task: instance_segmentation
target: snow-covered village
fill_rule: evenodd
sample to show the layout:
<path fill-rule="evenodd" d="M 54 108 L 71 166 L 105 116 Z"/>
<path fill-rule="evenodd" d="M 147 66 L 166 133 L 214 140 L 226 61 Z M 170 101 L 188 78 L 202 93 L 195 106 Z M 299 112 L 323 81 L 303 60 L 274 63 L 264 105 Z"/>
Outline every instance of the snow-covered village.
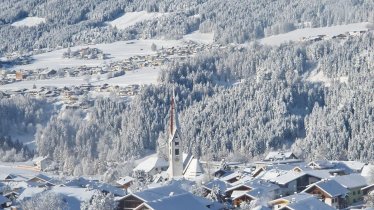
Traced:
<path fill-rule="evenodd" d="M 23 0 L 2 0 L 0 4 L 0 210 L 334 210 L 374 210 L 374 0 L 246 0 Z"/>
<path fill-rule="evenodd" d="M 27 208 L 41 202 L 48 202 L 48 208 L 53 209 L 94 209 L 98 204 L 106 209 L 141 210 L 209 210 L 232 209 L 236 208 L 265 210 L 270 209 L 278 210 L 327 209 L 360 209 L 365 206 L 363 201 L 374 202 L 374 165 L 356 161 L 316 160 L 307 162 L 299 158 L 290 151 L 273 151 L 268 153 L 263 160 L 252 162 L 228 162 L 223 159 L 219 162 L 209 161 L 202 161 L 191 154 L 183 153 L 182 146 L 187 141 L 180 136 L 180 126 L 175 101 L 174 94 L 171 101 L 169 124 L 168 129 L 167 160 L 159 154 L 152 154 L 138 161 L 130 176 L 122 176 L 111 185 L 93 177 L 81 177 L 77 178 L 63 177 L 47 172 L 53 164 L 49 157 L 38 157 L 27 163 L 12 163 L 0 166 L 0 207 L 6 209 L 20 209 L 20 203 L 23 208 Z"/>

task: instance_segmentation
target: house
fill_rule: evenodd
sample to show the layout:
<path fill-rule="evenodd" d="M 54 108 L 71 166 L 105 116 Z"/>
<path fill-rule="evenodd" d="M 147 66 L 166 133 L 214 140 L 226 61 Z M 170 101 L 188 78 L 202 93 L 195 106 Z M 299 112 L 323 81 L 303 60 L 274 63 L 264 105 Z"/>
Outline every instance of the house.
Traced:
<path fill-rule="evenodd" d="M 37 170 L 44 171 L 51 165 L 52 161 L 50 158 L 46 157 L 38 157 L 33 159 L 33 164 Z"/>
<path fill-rule="evenodd" d="M 134 171 L 143 171 L 151 175 L 154 175 L 162 171 L 166 171 L 169 165 L 169 164 L 164 158 L 156 156 L 153 156 L 149 157 L 137 165 L 133 170 Z"/>
<path fill-rule="evenodd" d="M 97 181 L 98 180 L 90 180 L 80 177 L 81 178 L 71 180 L 63 185 L 70 187 L 76 187 L 89 189 L 93 189 L 98 190 L 105 194 L 111 193 L 112 194 L 115 196 L 122 196 L 126 195 L 126 192 L 122 189 L 115 186 L 113 186 L 109 184 Z"/>
<path fill-rule="evenodd" d="M 55 186 L 59 184 L 56 179 L 55 181 L 54 179 L 42 174 L 37 174 L 37 175 L 27 181 L 29 183 L 36 184 L 41 187 L 46 186 Z"/>
<path fill-rule="evenodd" d="M 267 156 L 265 157 L 264 161 L 269 161 L 284 160 L 295 159 L 299 159 L 291 152 L 286 152 L 276 151 L 272 151 L 274 152 L 269 152 Z"/>
<path fill-rule="evenodd" d="M 264 196 L 265 196 L 272 199 L 276 197 L 279 194 L 280 190 L 279 186 L 263 180 L 258 179 L 256 180 L 249 181 L 244 183 L 230 188 L 226 190 L 226 195 L 230 197 L 231 197 L 234 206 L 240 206 L 240 205 L 243 201 L 248 202 L 258 199 Z"/>
<path fill-rule="evenodd" d="M 122 188 L 126 190 L 131 186 L 134 180 L 135 179 L 129 176 L 124 176 L 126 177 L 121 177 L 116 183 L 118 184 L 119 188 Z"/>
<path fill-rule="evenodd" d="M 338 209 L 347 207 L 346 195 L 347 196 L 349 192 L 345 187 L 344 187 L 334 180 L 328 180 L 324 179 L 307 187 L 303 192 L 308 193 L 314 195 L 319 199 L 328 205 Z"/>
<path fill-rule="evenodd" d="M 10 206 L 11 205 L 11 201 L 6 197 L 2 195 L 0 195 L 0 208 L 6 208 Z"/>
<path fill-rule="evenodd" d="M 364 177 L 359 174 L 348 174 L 350 175 L 341 176 L 337 176 L 332 179 L 334 180 L 344 187 L 349 191 L 347 199 L 347 204 L 350 205 L 363 200 L 363 196 L 364 194 L 361 189 L 367 186 L 367 181 Z"/>
<path fill-rule="evenodd" d="M 173 183 L 171 184 L 159 187 L 149 189 L 139 192 L 129 194 L 120 199 L 118 203 L 118 209 L 123 210 L 132 210 L 136 209 L 144 203 L 146 202 L 150 202 L 169 197 L 188 193 L 188 192 L 180 188 L 177 183 Z"/>
<path fill-rule="evenodd" d="M 161 199 L 143 203 L 134 210 L 189 210 L 209 210 L 209 206 L 212 205 L 212 202 L 206 199 L 200 198 L 190 193 L 183 193 L 185 194 L 175 195 L 169 196 Z"/>
<path fill-rule="evenodd" d="M 330 162 L 326 160 L 319 160 L 317 161 L 313 161 L 308 164 L 309 167 L 313 169 L 329 169 L 335 167 L 333 166 L 335 165 Z"/>
<path fill-rule="evenodd" d="M 336 209 L 322 202 L 318 199 L 314 197 L 308 197 L 310 198 L 303 199 L 298 201 L 292 202 L 289 204 L 279 209 L 282 210 L 317 210 L 315 209 L 322 210 L 334 210 Z"/>
<path fill-rule="evenodd" d="M 305 199 L 312 197 L 313 197 L 313 195 L 306 193 L 295 193 L 297 194 L 288 195 L 290 196 L 283 197 L 273 200 L 269 202 L 269 205 L 273 207 L 274 210 L 277 210 L 282 208 L 292 203 L 298 202 Z"/>

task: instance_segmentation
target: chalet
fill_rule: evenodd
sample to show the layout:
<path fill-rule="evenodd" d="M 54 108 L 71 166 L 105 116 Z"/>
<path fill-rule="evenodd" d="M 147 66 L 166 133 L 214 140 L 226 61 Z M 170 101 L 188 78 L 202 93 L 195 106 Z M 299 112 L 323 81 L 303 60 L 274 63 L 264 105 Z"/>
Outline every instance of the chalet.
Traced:
<path fill-rule="evenodd" d="M 231 187 L 226 190 L 226 195 L 230 197 L 231 197 L 234 206 L 240 206 L 240 205 L 243 201 L 248 202 L 255 200 L 265 195 L 270 198 L 275 198 L 276 195 L 279 194 L 279 186 L 262 180 L 257 179 L 257 180 L 248 181 L 239 185 Z"/>
<path fill-rule="evenodd" d="M 132 170 L 135 171 L 143 171 L 151 175 L 154 175 L 162 171 L 168 170 L 167 169 L 169 165 L 167 161 L 163 158 L 155 156 L 151 156 L 140 163 Z"/>
<path fill-rule="evenodd" d="M 25 181 L 28 179 L 22 176 L 9 173 L 10 174 L 0 174 L 0 181 L 3 182 L 18 182 Z"/>
<path fill-rule="evenodd" d="M 174 196 L 188 193 L 188 192 L 180 188 L 176 183 L 172 183 L 172 184 L 159 187 L 153 188 L 139 192 L 129 194 L 120 199 L 118 203 L 118 209 L 123 210 L 134 210 L 136 209 L 144 203 L 147 202 L 157 201 L 157 200 Z"/>
<path fill-rule="evenodd" d="M 264 160 L 267 161 L 285 160 L 294 159 L 299 159 L 291 152 L 284 152 L 276 151 L 274 152 L 269 152 L 267 156 L 266 156 Z"/>
<path fill-rule="evenodd" d="M 115 186 L 113 186 L 109 184 L 100 182 L 96 180 L 90 180 L 80 177 L 81 178 L 71 180 L 63 185 L 69 187 L 74 187 L 85 188 L 93 190 L 98 190 L 103 193 L 106 194 L 110 193 L 114 195 L 115 196 L 123 196 L 126 194 L 124 190 Z"/>
<path fill-rule="evenodd" d="M 313 161 L 308 164 L 309 167 L 313 169 L 329 169 L 334 167 L 334 163 L 333 165 L 331 162 L 324 160 L 320 160 L 318 161 Z"/>
<path fill-rule="evenodd" d="M 367 186 L 367 181 L 364 177 L 359 174 L 348 174 L 350 175 L 341 176 L 337 176 L 332 179 L 334 180 L 344 187 L 349 191 L 347 199 L 347 204 L 350 205 L 363 200 L 363 193 L 361 189 Z"/>
<path fill-rule="evenodd" d="M 46 157 L 38 157 L 33 159 L 33 164 L 36 169 L 42 171 L 44 171 L 51 165 L 52 161 L 50 158 Z"/>
<path fill-rule="evenodd" d="M 361 188 L 361 190 L 363 194 L 364 195 L 368 195 L 373 193 L 374 191 L 374 184 L 371 184 L 365 187 Z"/>
<path fill-rule="evenodd" d="M 347 202 L 346 198 L 349 192 L 347 189 L 340 184 L 334 180 L 322 180 L 318 182 L 313 184 L 306 188 L 303 192 L 305 192 L 316 196 L 322 201 L 328 205 L 331 206 L 335 208 L 343 208 L 347 207 Z"/>
<path fill-rule="evenodd" d="M 55 179 L 54 181 L 54 179 L 42 174 L 39 174 L 35 176 L 28 180 L 27 182 L 30 183 L 39 184 L 37 185 L 41 187 L 48 186 L 55 186 L 59 184 Z"/>
<path fill-rule="evenodd" d="M 212 205 L 212 202 L 206 199 L 200 198 L 190 193 L 185 193 L 179 195 L 171 196 L 152 201 L 150 202 L 146 202 L 142 203 L 139 207 L 135 208 L 135 210 L 177 210 L 175 209 L 182 210 L 209 210 L 209 206 Z"/>
<path fill-rule="evenodd" d="M 306 193 L 296 193 L 298 194 L 293 194 L 289 196 L 283 197 L 273 200 L 269 202 L 269 205 L 273 207 L 274 210 L 277 210 L 282 208 L 292 203 L 298 202 L 305 199 L 312 197 L 313 197 L 313 195 Z"/>
<path fill-rule="evenodd" d="M 282 210 L 312 210 L 316 209 L 323 210 L 335 210 L 335 208 L 331 207 L 314 197 L 311 197 L 297 201 L 292 202 L 285 206 L 279 209 Z"/>
<path fill-rule="evenodd" d="M 115 183 L 119 185 L 117 186 L 120 188 L 122 188 L 126 190 L 131 186 L 134 180 L 134 178 L 127 176 L 126 177 L 122 177 Z"/>

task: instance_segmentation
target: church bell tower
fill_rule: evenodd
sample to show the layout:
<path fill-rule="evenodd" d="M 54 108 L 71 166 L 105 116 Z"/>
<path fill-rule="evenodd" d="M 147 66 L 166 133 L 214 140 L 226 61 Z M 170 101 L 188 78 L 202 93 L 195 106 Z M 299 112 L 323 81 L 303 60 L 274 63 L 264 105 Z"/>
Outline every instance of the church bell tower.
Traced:
<path fill-rule="evenodd" d="M 168 143 L 169 168 L 168 171 L 169 177 L 170 179 L 183 176 L 183 163 L 182 142 L 180 136 L 178 119 L 177 117 L 177 113 L 175 101 L 175 94 L 173 89 L 173 94 L 171 99 L 170 116 L 169 122 Z"/>

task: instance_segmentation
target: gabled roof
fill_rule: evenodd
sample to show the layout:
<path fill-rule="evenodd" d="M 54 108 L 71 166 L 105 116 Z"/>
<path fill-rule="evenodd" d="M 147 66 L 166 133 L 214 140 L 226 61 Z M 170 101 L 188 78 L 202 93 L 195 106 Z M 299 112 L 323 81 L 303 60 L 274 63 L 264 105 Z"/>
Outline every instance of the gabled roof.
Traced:
<path fill-rule="evenodd" d="M 201 164 L 198 159 L 194 158 L 193 158 L 186 167 L 184 173 L 184 177 L 192 179 L 203 174 L 203 169 L 201 165 Z"/>
<path fill-rule="evenodd" d="M 290 159 L 294 159 L 294 157 L 297 157 L 291 152 L 284 152 L 277 151 L 273 152 L 269 152 L 267 156 L 266 156 L 264 160 L 268 161 L 271 160 L 275 160 Z"/>
<path fill-rule="evenodd" d="M 349 191 L 344 187 L 340 184 L 334 180 L 322 180 L 320 181 L 315 183 L 308 186 L 303 192 L 308 192 L 311 188 L 316 187 L 330 196 L 330 197 L 345 196 Z"/>
<path fill-rule="evenodd" d="M 279 176 L 272 179 L 270 180 L 276 183 L 281 185 L 285 185 L 297 179 L 306 175 L 306 173 L 304 172 L 300 172 L 290 171 L 285 174 Z"/>
<path fill-rule="evenodd" d="M 348 174 L 350 175 L 338 176 L 334 177 L 333 180 L 334 180 L 346 188 L 350 189 L 355 188 L 360 188 L 364 187 L 368 185 L 367 181 L 364 177 L 359 174 Z"/>
<path fill-rule="evenodd" d="M 124 176 L 126 177 L 121 177 L 116 183 L 120 185 L 125 185 L 133 181 L 135 179 L 129 176 Z"/>
<path fill-rule="evenodd" d="M 334 210 L 336 209 L 326 204 L 314 197 L 308 197 L 310 198 L 303 199 L 299 201 L 291 203 L 288 205 L 280 209 L 284 209 L 301 210 Z"/>
<path fill-rule="evenodd" d="M 38 174 L 28 180 L 28 182 L 33 182 L 30 180 L 37 179 L 45 183 L 47 183 L 53 185 L 58 185 L 59 183 L 58 181 L 54 179 L 43 174 Z"/>
<path fill-rule="evenodd" d="M 284 197 L 276 199 L 270 202 L 272 204 L 273 204 L 279 201 L 280 201 L 297 202 L 304 199 L 311 197 L 313 197 L 313 195 L 303 192 L 294 194 Z"/>
<path fill-rule="evenodd" d="M 159 200 L 155 200 L 151 202 L 147 202 L 143 204 L 139 207 L 136 209 L 141 209 L 142 206 L 145 206 L 153 210 L 177 210 L 175 209 L 182 210 L 208 210 L 210 209 L 206 206 L 212 203 L 208 201 L 204 202 L 201 198 L 198 198 L 190 193 L 185 193 L 183 194 L 177 195 L 164 198 Z"/>
<path fill-rule="evenodd" d="M 330 161 L 324 160 L 316 160 L 318 161 L 313 161 L 308 164 L 308 166 L 313 167 L 311 168 L 326 169 L 334 167 L 334 163 L 333 165 Z"/>
<path fill-rule="evenodd" d="M 125 194 L 124 190 L 118 188 L 112 185 L 105 183 L 100 182 L 95 180 L 88 180 L 84 178 L 80 177 L 80 178 L 72 180 L 66 183 L 65 186 L 74 187 L 87 188 L 91 189 L 95 189 L 99 190 L 103 192 L 109 192 L 115 195 L 122 196 L 126 195 Z"/>
<path fill-rule="evenodd" d="M 145 171 L 147 173 L 154 169 L 156 167 L 160 168 L 163 167 L 167 167 L 169 166 L 168 162 L 164 159 L 156 156 L 151 156 L 140 163 L 132 170 L 135 171 L 141 170 Z"/>
<path fill-rule="evenodd" d="M 225 192 L 228 188 L 232 187 L 231 185 L 218 179 L 214 179 L 216 180 L 213 180 L 204 185 L 204 189 L 205 188 L 212 191 L 213 187 L 217 187 L 219 188 L 221 192 Z"/>
<path fill-rule="evenodd" d="M 148 202 L 160 199 L 171 196 L 172 195 L 178 195 L 187 193 L 187 191 L 180 188 L 177 184 L 173 183 L 168 185 L 167 185 L 150 189 L 135 193 L 133 193 L 133 195 L 144 201 Z"/>

